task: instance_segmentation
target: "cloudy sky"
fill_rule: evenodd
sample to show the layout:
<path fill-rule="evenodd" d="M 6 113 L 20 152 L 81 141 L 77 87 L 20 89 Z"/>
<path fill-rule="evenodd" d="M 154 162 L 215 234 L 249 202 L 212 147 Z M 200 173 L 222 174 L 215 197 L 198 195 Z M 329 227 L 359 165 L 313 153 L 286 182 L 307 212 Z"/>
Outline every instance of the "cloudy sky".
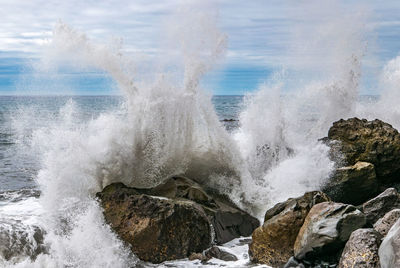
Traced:
<path fill-rule="evenodd" d="M 255 0 L 249 1 L 227 0 L 217 0 L 208 6 L 211 13 L 218 12 L 218 26 L 228 35 L 228 47 L 225 57 L 220 63 L 204 80 L 204 85 L 217 94 L 239 94 L 256 89 L 259 84 L 267 80 L 275 71 L 289 70 L 288 80 L 298 79 L 301 74 L 307 73 L 307 79 L 313 79 L 312 75 L 323 69 L 332 74 L 332 66 L 341 66 L 338 62 L 353 54 L 362 55 L 363 73 L 362 94 L 374 94 L 378 92 L 376 86 L 381 70 L 387 61 L 397 56 L 400 50 L 400 2 L 396 0 L 337 1 L 297 0 Z M 166 23 L 182 5 L 190 5 L 191 1 L 172 0 L 164 1 L 128 0 L 110 1 L 89 1 L 0 0 L 0 94 L 32 93 L 31 81 L 33 76 L 32 63 L 39 60 L 47 44 L 51 41 L 53 28 L 60 19 L 75 29 L 86 33 L 94 42 L 103 43 L 120 37 L 123 41 L 123 52 L 134 59 L 138 55 L 155 58 L 159 51 Z M 82 94 L 112 94 L 109 81 L 92 74 L 91 79 L 82 79 L 81 75 L 72 83 L 75 87 L 73 93 Z M 74 72 L 69 70 L 69 79 L 74 80 Z"/>

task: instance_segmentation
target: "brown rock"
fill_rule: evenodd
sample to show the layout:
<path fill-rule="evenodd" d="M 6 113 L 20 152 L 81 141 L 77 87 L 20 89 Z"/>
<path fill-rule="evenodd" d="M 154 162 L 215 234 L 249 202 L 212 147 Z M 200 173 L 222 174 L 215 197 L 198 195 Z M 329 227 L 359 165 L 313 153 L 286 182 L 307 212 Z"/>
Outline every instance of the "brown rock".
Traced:
<path fill-rule="evenodd" d="M 377 177 L 382 183 L 388 183 L 396 181 L 400 178 L 400 133 L 390 125 L 377 119 L 372 121 L 362 120 L 356 118 L 352 118 L 347 120 L 341 120 L 334 122 L 328 133 L 328 138 L 324 140 L 330 141 L 335 157 L 342 159 L 342 166 L 352 165 L 360 161 L 374 164 Z"/>
<path fill-rule="evenodd" d="M 309 211 L 315 204 L 329 200 L 329 199 L 323 192 L 310 192 L 298 198 L 292 198 L 282 203 L 276 205 L 266 212 L 264 224 L 253 232 L 252 238 L 252 242 L 249 247 L 249 254 L 252 261 L 258 263 L 263 263 L 275 267 L 284 265 L 293 254 L 293 246 L 299 231 Z"/>
<path fill-rule="evenodd" d="M 104 213 L 106 220 L 120 237 L 125 241 L 130 244 L 133 252 L 142 260 L 158 263 L 168 260 L 178 259 L 187 257 L 194 252 L 200 252 L 211 246 L 211 232 L 209 219 L 201 206 L 191 201 L 179 201 L 168 199 L 163 199 L 141 194 L 119 183 L 110 185 L 105 188 L 102 193 L 98 194 L 104 209 Z"/>
<path fill-rule="evenodd" d="M 227 197 L 211 192 L 207 192 L 197 183 L 189 179 L 181 177 L 174 177 L 167 180 L 162 184 L 150 189 L 139 189 L 127 187 L 121 183 L 109 185 L 97 195 L 104 210 L 105 219 L 122 239 L 131 245 L 132 251 L 142 260 L 158 263 L 163 261 L 188 257 L 191 253 L 203 251 L 213 243 L 223 243 L 241 236 L 249 236 L 259 225 L 259 221 L 233 204 Z"/>
<path fill-rule="evenodd" d="M 375 172 L 374 165 L 367 162 L 358 162 L 352 166 L 342 167 L 337 169 L 333 176 L 323 188 L 323 190 L 333 201 L 338 202 L 355 205 L 359 205 L 376 195 L 378 190 L 378 183 Z"/>

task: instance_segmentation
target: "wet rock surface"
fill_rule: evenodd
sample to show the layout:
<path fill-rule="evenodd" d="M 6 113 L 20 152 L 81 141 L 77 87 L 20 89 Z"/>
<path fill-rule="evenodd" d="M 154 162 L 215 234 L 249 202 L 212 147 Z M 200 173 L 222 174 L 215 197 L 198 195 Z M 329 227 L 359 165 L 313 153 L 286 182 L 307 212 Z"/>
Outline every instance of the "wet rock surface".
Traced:
<path fill-rule="evenodd" d="M 294 246 L 294 255 L 296 259 L 309 261 L 313 262 L 315 260 L 325 260 L 329 262 L 334 262 L 338 259 L 338 255 L 353 231 L 364 226 L 366 222 L 365 215 L 353 206 L 339 203 L 329 202 L 323 202 L 312 207 L 303 224 L 296 239 Z"/>
<path fill-rule="evenodd" d="M 249 253 L 250 257 L 253 262 L 262 263 L 275 267 L 284 265 L 291 256 L 293 256 L 293 247 L 298 233 L 310 209 L 316 204 L 330 200 L 324 193 L 316 191 L 307 193 L 300 197 L 289 199 L 282 203 L 277 204 L 266 212 L 264 224 L 253 232 L 252 238 L 252 242 L 249 247 Z"/>
<path fill-rule="evenodd" d="M 371 224 L 373 224 L 386 214 L 388 212 L 392 210 L 400 207 L 400 194 L 393 188 L 389 188 L 374 198 L 366 202 L 362 205 L 362 209 L 367 218 L 367 221 Z"/>
<path fill-rule="evenodd" d="M 339 263 L 338 268 L 351 268 L 355 267 L 362 268 L 379 268 L 380 264 L 378 252 L 379 247 L 381 243 L 382 236 L 372 228 L 365 229 L 359 229 L 353 232 L 348 240 L 344 249 L 341 256 Z"/>
<path fill-rule="evenodd" d="M 169 179 L 164 183 L 151 189 L 137 189 L 128 187 L 120 183 L 110 185 L 97 195 L 104 210 L 104 217 L 121 239 L 129 244 L 133 252 L 142 260 L 159 263 L 164 261 L 189 257 L 192 253 L 201 252 L 210 247 L 213 242 L 223 243 L 240 236 L 249 236 L 255 228 L 259 226 L 258 220 L 241 210 L 225 197 L 217 194 L 207 192 L 197 183 L 189 179 L 181 177 L 174 177 Z"/>

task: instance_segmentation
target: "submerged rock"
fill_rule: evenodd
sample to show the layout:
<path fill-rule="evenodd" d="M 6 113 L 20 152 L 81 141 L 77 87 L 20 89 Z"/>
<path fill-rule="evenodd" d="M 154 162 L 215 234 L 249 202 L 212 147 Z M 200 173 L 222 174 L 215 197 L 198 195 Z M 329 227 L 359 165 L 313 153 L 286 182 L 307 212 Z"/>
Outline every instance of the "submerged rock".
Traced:
<path fill-rule="evenodd" d="M 253 232 L 252 237 L 252 242 L 249 247 L 249 254 L 252 261 L 257 263 L 261 263 L 276 267 L 284 265 L 293 254 L 293 247 L 298 233 L 309 211 L 316 204 L 330 200 L 324 193 L 315 191 L 307 193 L 300 197 L 296 198 L 292 198 L 282 203 L 277 204 L 266 212 L 264 224 Z"/>
<path fill-rule="evenodd" d="M 367 218 L 367 221 L 371 224 L 373 224 L 386 214 L 388 212 L 396 208 L 400 208 L 400 194 L 393 188 L 389 188 L 374 198 L 364 203 L 362 207 L 363 211 Z"/>
<path fill-rule="evenodd" d="M 364 226 L 366 222 L 365 215 L 353 206 L 339 203 L 329 202 L 323 202 L 312 207 L 305 220 L 303 225 L 300 230 L 294 245 L 294 255 L 297 259 L 310 261 L 319 260 L 334 261 L 338 259 L 338 254 L 350 236 L 353 231 Z"/>
<path fill-rule="evenodd" d="M 380 268 L 379 257 L 378 252 L 381 241 L 382 236 L 372 228 L 366 229 L 359 229 L 353 232 L 350 237 L 346 244 L 341 256 L 339 263 L 338 268 L 351 268 L 355 267 L 362 268 Z"/>
<path fill-rule="evenodd" d="M 328 136 L 325 140 L 329 142 L 332 148 L 333 153 L 336 158 L 341 158 L 343 166 L 349 165 L 353 165 L 359 161 L 372 163 L 374 165 L 378 181 L 384 184 L 399 181 L 400 177 L 400 133 L 389 124 L 377 119 L 372 121 L 368 121 L 364 119 L 352 118 L 347 120 L 342 119 L 333 123 L 333 126 L 329 129 Z"/>
<path fill-rule="evenodd" d="M 211 246 L 213 242 L 223 243 L 240 236 L 249 236 L 255 228 L 259 226 L 258 220 L 241 210 L 225 197 L 214 193 L 207 192 L 198 184 L 186 178 L 178 177 L 169 178 L 165 183 L 151 189 L 137 189 L 128 187 L 120 183 L 110 185 L 97 194 L 103 208 L 105 218 L 115 232 L 126 242 L 131 246 L 133 252 L 142 260 L 159 263 L 164 261 L 189 257 L 192 253 L 201 252 Z"/>
<path fill-rule="evenodd" d="M 380 218 L 373 226 L 376 231 L 382 235 L 382 237 L 385 237 L 391 228 L 400 217 L 400 209 L 393 209 L 384 215 L 384 217 Z"/>
<path fill-rule="evenodd" d="M 370 198 L 374 197 L 378 192 L 378 183 L 375 172 L 374 165 L 367 162 L 358 162 L 352 166 L 342 167 L 337 169 L 333 176 L 323 190 L 333 201 L 355 205 L 359 205 L 361 204 Z"/>

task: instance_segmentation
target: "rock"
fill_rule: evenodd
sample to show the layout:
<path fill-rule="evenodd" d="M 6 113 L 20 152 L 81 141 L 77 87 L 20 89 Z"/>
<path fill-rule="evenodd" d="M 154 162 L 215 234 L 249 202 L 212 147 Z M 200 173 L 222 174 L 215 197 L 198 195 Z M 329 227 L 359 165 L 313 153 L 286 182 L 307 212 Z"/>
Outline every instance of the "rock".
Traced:
<path fill-rule="evenodd" d="M 189 257 L 188 259 L 191 261 L 198 260 L 202 261 L 203 262 L 208 261 L 209 259 L 201 253 L 192 253 Z"/>
<path fill-rule="evenodd" d="M 364 214 L 353 206 L 339 203 L 329 202 L 323 202 L 312 207 L 305 220 L 304 223 L 299 232 L 294 245 L 294 257 L 300 260 L 325 260 L 329 262 L 337 260 L 337 255 L 348 239 L 353 231 L 364 226 L 366 222 L 366 219 Z"/>
<path fill-rule="evenodd" d="M 381 234 L 382 237 L 385 237 L 389 231 L 390 229 L 394 224 L 400 217 L 400 209 L 393 209 L 384 215 L 384 217 L 380 218 L 373 226 L 376 231 Z"/>
<path fill-rule="evenodd" d="M 374 165 L 367 162 L 358 162 L 351 166 L 338 168 L 331 179 L 329 180 L 328 184 L 323 187 L 323 190 L 333 201 L 338 202 L 355 205 L 359 205 L 376 195 L 378 190 L 378 183 L 375 172 Z"/>
<path fill-rule="evenodd" d="M 253 232 L 252 237 L 252 242 L 249 247 L 249 252 L 250 258 L 253 262 L 266 264 L 275 267 L 284 265 L 291 256 L 293 256 L 293 246 L 299 231 L 309 211 L 316 204 L 330 200 L 324 193 L 315 191 L 307 193 L 300 197 L 296 198 L 292 198 L 282 203 L 277 204 L 266 212 L 264 224 Z"/>
<path fill-rule="evenodd" d="M 225 261 L 237 261 L 238 259 L 236 256 L 223 250 L 216 246 L 214 246 L 204 252 L 204 256 L 205 255 L 207 259 L 216 258 Z"/>
<path fill-rule="evenodd" d="M 392 227 L 389 231 L 387 235 L 384 239 L 379 249 L 379 253 L 380 263 L 382 268 L 389 268 L 400 267 L 400 218 Z"/>
<path fill-rule="evenodd" d="M 158 263 L 168 260 L 178 259 L 188 257 L 191 253 L 202 251 L 211 246 L 211 231 L 209 219 L 201 206 L 191 201 L 184 201 L 158 198 L 142 194 L 138 194 L 132 189 L 120 183 L 107 186 L 98 196 L 103 206 L 106 221 L 109 222 L 114 231 L 125 241 L 130 244 L 133 252 L 142 260 Z"/>
<path fill-rule="evenodd" d="M 172 177 L 162 184 L 150 189 L 139 189 L 127 187 L 120 183 L 110 185 L 97 194 L 103 208 L 105 218 L 115 232 L 126 242 L 130 244 L 133 252 L 142 260 L 158 263 L 169 260 L 189 257 L 193 253 L 200 252 L 210 247 L 212 243 L 224 243 L 234 238 L 242 236 L 249 236 L 255 228 L 259 227 L 259 221 L 237 207 L 227 198 L 218 194 L 205 191 L 199 184 L 186 178 L 178 177 Z"/>
<path fill-rule="evenodd" d="M 214 192 L 206 191 L 197 183 L 187 178 L 181 177 L 172 177 L 160 185 L 147 192 L 148 194 L 170 198 L 191 200 L 201 205 L 209 217 L 213 227 L 215 235 L 214 242 L 218 244 L 222 244 L 241 236 L 246 237 L 251 235 L 255 228 L 257 228 L 260 224 L 258 220 L 247 213 L 240 209 L 231 201 L 227 197 Z"/>
<path fill-rule="evenodd" d="M 372 163 L 375 167 L 376 174 L 378 180 L 385 184 L 399 180 L 400 176 L 400 133 L 390 125 L 377 119 L 372 121 L 362 120 L 356 118 L 352 118 L 347 120 L 342 119 L 333 123 L 333 126 L 329 129 L 327 141 L 330 141 L 333 151 L 342 153 L 343 165 L 353 165 L 359 161 Z"/>
<path fill-rule="evenodd" d="M 289 258 L 288 262 L 282 267 L 284 268 L 302 268 L 306 267 L 292 256 L 293 257 Z"/>
<path fill-rule="evenodd" d="M 388 212 L 396 208 L 400 208 L 400 196 L 396 189 L 392 188 L 388 188 L 383 192 L 376 197 L 364 203 L 362 207 L 363 211 L 367 218 L 367 221 L 371 224 L 373 224 L 382 217 Z"/>
<path fill-rule="evenodd" d="M 353 232 L 350 237 L 346 244 L 341 256 L 339 263 L 338 268 L 350 268 L 354 267 L 363 268 L 380 268 L 379 257 L 378 252 L 381 241 L 382 236 L 372 228 L 366 229 L 359 229 Z"/>

